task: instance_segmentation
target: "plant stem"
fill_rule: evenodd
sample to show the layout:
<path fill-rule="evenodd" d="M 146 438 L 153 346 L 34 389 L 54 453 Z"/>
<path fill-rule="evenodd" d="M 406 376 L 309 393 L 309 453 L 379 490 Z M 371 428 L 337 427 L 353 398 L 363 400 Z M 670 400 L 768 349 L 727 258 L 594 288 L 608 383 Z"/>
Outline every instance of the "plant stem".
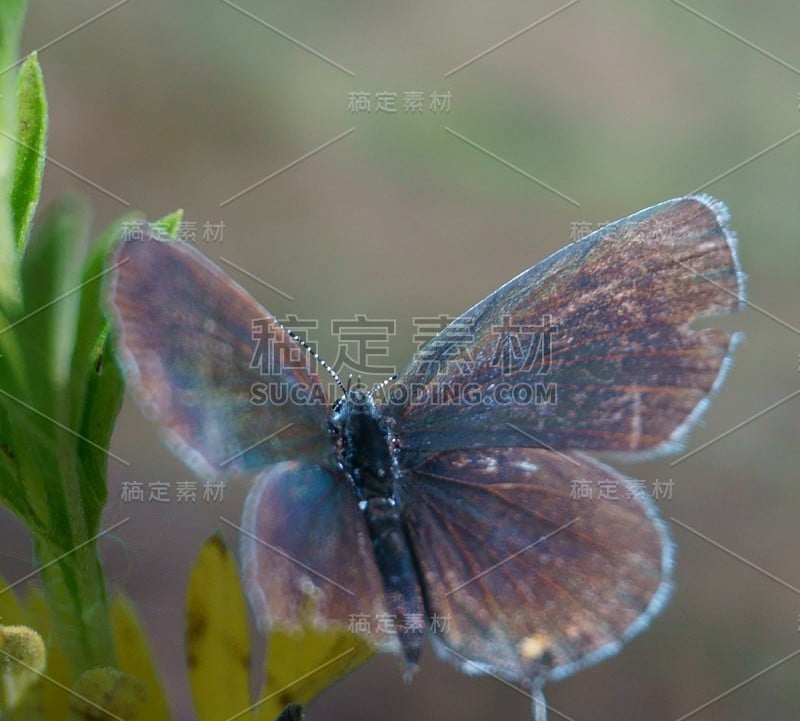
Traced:
<path fill-rule="evenodd" d="M 76 676 L 87 669 L 115 664 L 114 647 L 101 564 L 97 552 L 97 541 L 92 541 L 74 550 L 55 546 L 40 537 L 35 543 L 37 557 L 45 568 L 41 574 L 48 606 L 51 613 L 53 638 L 70 661 L 70 666 Z"/>

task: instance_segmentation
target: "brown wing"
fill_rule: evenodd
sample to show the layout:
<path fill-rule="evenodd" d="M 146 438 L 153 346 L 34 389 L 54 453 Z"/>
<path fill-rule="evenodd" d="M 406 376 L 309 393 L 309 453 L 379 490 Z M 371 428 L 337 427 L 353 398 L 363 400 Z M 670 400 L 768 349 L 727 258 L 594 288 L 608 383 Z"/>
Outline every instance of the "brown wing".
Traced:
<path fill-rule="evenodd" d="M 327 401 L 322 391 L 319 378 L 308 366 L 305 351 L 252 297 L 199 252 L 183 242 L 169 242 L 154 238 L 144 225 L 117 248 L 113 262 L 120 265 L 113 271 L 108 291 L 117 349 L 129 384 L 146 416 L 153 421 L 173 451 L 207 481 L 237 469 L 251 469 L 295 457 L 334 462 L 327 432 Z M 279 402 L 264 403 L 269 394 Z M 310 402 L 296 402 L 306 394 Z"/>
<path fill-rule="evenodd" d="M 662 608 L 669 594 L 673 544 L 650 499 L 613 469 L 579 453 L 565 455 L 540 449 L 510 448 L 437 453 L 405 474 L 404 495 L 408 533 L 423 578 L 428 611 L 432 618 L 434 642 L 441 655 L 471 674 L 489 671 L 512 681 L 536 686 L 546 679 L 562 678 L 617 651 L 622 644 L 645 627 Z M 591 498 L 578 498 L 575 490 L 587 484 L 594 490 Z"/>
<path fill-rule="evenodd" d="M 451 324 L 429 343 L 403 372 L 391 390 L 383 413 L 395 419 L 395 431 L 406 448 L 425 452 L 466 448 L 522 446 L 638 453 L 675 450 L 722 381 L 736 338 L 720 330 L 692 330 L 689 322 L 700 316 L 733 310 L 743 304 L 743 280 L 724 204 L 703 195 L 667 201 L 622 219 L 570 245 L 508 282 Z"/>
<path fill-rule="evenodd" d="M 301 626 L 305 617 L 320 627 L 338 626 L 359 631 L 385 650 L 399 652 L 400 648 L 394 633 L 384 633 L 381 618 L 387 614 L 384 592 L 365 522 L 354 493 L 343 472 L 297 461 L 275 464 L 256 478 L 244 505 L 242 521 L 241 556 L 243 584 L 260 627 L 265 629 L 275 625 L 292 628 Z"/>

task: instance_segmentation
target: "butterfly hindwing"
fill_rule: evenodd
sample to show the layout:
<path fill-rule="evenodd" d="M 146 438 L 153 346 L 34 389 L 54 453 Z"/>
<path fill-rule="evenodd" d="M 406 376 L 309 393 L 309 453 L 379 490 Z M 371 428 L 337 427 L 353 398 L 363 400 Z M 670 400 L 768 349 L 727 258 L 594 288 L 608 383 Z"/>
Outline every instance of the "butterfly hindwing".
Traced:
<path fill-rule="evenodd" d="M 366 524 L 350 484 L 342 471 L 296 461 L 287 461 L 272 466 L 257 476 L 245 502 L 242 519 L 241 554 L 243 584 L 259 625 L 265 629 L 274 625 L 295 629 L 305 622 L 322 627 L 336 626 L 361 632 L 383 650 L 399 651 L 397 637 L 378 623 L 387 613 L 387 607 Z"/>
<path fill-rule="evenodd" d="M 109 291 L 118 351 L 129 384 L 147 417 L 154 422 L 172 449 L 206 481 L 225 477 L 230 471 L 250 469 L 300 456 L 333 463 L 333 455 L 327 432 L 328 406 L 321 394 L 316 403 L 261 403 L 264 388 L 287 393 L 297 387 L 322 389 L 318 377 L 307 366 L 304 349 L 250 296 L 200 253 L 182 241 L 171 242 L 157 239 L 144 225 L 117 248 Z"/>
<path fill-rule="evenodd" d="M 427 345 L 401 374 L 389 393 L 384 413 L 395 420 L 395 431 L 409 448 L 426 452 L 464 448 L 523 446 L 636 453 L 674 450 L 721 380 L 736 339 L 721 330 L 693 330 L 688 324 L 700 316 L 739 308 L 744 290 L 732 232 L 727 227 L 727 211 L 720 202 L 700 195 L 665 202 L 611 224 L 570 245 L 508 282 L 452 323 Z"/>
<path fill-rule="evenodd" d="M 439 625 L 432 638 L 441 655 L 470 673 L 491 672 L 513 681 L 530 684 L 563 676 L 616 651 L 621 643 L 642 629 L 664 604 L 669 592 L 673 547 L 666 529 L 642 487 L 624 479 L 617 471 L 578 452 L 566 455 L 541 449 L 504 448 L 456 451 L 433 454 L 415 467 L 405 469 L 402 490 L 410 541 L 421 571 L 429 614 Z M 574 492 L 579 482 L 588 482 L 595 493 L 582 499 Z"/>

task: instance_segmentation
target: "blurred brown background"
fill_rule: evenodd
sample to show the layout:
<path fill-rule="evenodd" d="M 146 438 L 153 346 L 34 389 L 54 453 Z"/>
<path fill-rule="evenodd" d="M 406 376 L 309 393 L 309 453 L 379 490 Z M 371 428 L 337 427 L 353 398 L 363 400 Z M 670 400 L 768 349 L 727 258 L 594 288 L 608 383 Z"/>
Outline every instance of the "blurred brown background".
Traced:
<path fill-rule="evenodd" d="M 44 203 L 67 190 L 85 194 L 95 209 L 97 230 L 127 209 L 112 194 L 154 219 L 181 206 L 198 229 L 198 246 L 216 261 L 222 255 L 296 298 L 292 302 L 226 267 L 273 313 L 320 319 L 319 345 L 323 358 L 336 356 L 329 321 L 359 313 L 398 320 L 391 362 L 401 367 L 412 353 L 412 317 L 459 313 L 505 281 L 568 242 L 575 223 L 599 224 L 701 187 L 729 205 L 749 280 L 749 299 L 760 307 L 712 323 L 747 332 L 727 384 L 688 444 L 691 451 L 795 392 L 800 385 L 800 268 L 799 235 L 800 101 L 799 6 L 790 0 L 770 3 L 768 11 L 746 2 L 578 2 L 446 78 L 446 73 L 559 8 L 559 2 L 355 3 L 241 1 L 239 7 L 309 47 L 304 49 L 222 0 L 181 1 L 131 0 L 40 52 L 50 103 L 49 156 L 73 172 L 47 165 Z M 786 661 L 718 700 L 709 702 L 800 649 L 800 504 L 798 420 L 800 397 L 794 397 L 672 468 L 668 459 L 624 467 L 633 478 L 673 480 L 672 499 L 660 501 L 662 511 L 711 540 L 670 523 L 679 548 L 676 593 L 665 613 L 619 655 L 548 689 L 547 702 L 574 721 L 784 719 L 800 716 L 800 655 Z M 192 718 L 182 654 L 182 605 L 189 565 L 201 542 L 220 526 L 219 515 L 237 519 L 246 488 L 227 488 L 224 503 L 177 504 L 174 485 L 192 477 L 161 445 L 132 403 L 125 403 L 112 450 L 131 461 L 130 469 L 111 463 L 108 523 L 130 515 L 130 521 L 102 543 L 110 580 L 135 598 L 153 641 L 178 719 Z M 310 721 L 438 718 L 529 719 L 529 700 L 493 679 L 464 677 L 427 651 L 414 684 L 405 687 L 394 658 L 378 658 L 326 692 L 310 709 Z M 23 51 L 39 49 L 114 3 L 31 1 Z M 0 572 L 11 581 L 32 569 L 26 536 L 18 523 L 0 510 L 3 532 Z M 123 481 L 170 482 L 172 502 L 132 504 L 119 501 Z M 373 112 L 378 91 L 425 93 L 422 114 Z M 225 206 L 219 204 L 351 128 L 355 131 Z M 579 203 L 579 207 L 445 130 L 450 129 Z M 369 92 L 373 113 L 348 111 L 349 93 Z M 204 223 L 225 224 L 222 243 L 202 242 Z M 432 92 L 452 94 L 450 110 L 430 112 Z"/>

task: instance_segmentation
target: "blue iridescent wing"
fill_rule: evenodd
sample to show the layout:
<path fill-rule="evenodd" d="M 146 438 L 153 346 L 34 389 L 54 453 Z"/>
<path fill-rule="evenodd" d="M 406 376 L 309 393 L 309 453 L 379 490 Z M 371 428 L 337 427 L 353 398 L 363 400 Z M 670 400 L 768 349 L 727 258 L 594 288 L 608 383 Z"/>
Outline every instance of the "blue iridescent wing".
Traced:
<path fill-rule="evenodd" d="M 305 351 L 252 297 L 199 252 L 183 242 L 169 242 L 154 238 L 144 225 L 117 247 L 108 295 L 118 355 L 135 398 L 175 453 L 205 480 L 221 479 L 235 471 L 243 471 L 294 458 L 334 464 L 332 448 L 327 431 L 328 405 L 321 388 L 319 378 L 308 366 Z M 299 390 L 316 402 L 296 403 L 288 401 Z M 285 401 L 264 404 L 265 390 Z"/>
<path fill-rule="evenodd" d="M 669 594 L 674 547 L 647 492 L 611 468 L 578 452 L 560 454 L 538 448 L 469 449 L 434 454 L 404 472 L 403 494 L 407 532 L 421 572 L 434 644 L 440 655 L 469 673 L 492 673 L 528 686 L 564 677 L 611 654 L 642 629 L 663 606 Z"/>
<path fill-rule="evenodd" d="M 722 381 L 737 338 L 717 329 L 692 330 L 689 323 L 700 316 L 733 310 L 741 306 L 744 290 L 732 232 L 727 227 L 727 211 L 720 202 L 700 195 L 668 201 L 626 217 L 570 245 L 508 282 L 447 327 L 418 354 L 389 390 L 382 412 L 394 421 L 394 430 L 406 450 L 423 453 L 452 449 L 521 446 L 642 453 L 675 451 Z"/>

